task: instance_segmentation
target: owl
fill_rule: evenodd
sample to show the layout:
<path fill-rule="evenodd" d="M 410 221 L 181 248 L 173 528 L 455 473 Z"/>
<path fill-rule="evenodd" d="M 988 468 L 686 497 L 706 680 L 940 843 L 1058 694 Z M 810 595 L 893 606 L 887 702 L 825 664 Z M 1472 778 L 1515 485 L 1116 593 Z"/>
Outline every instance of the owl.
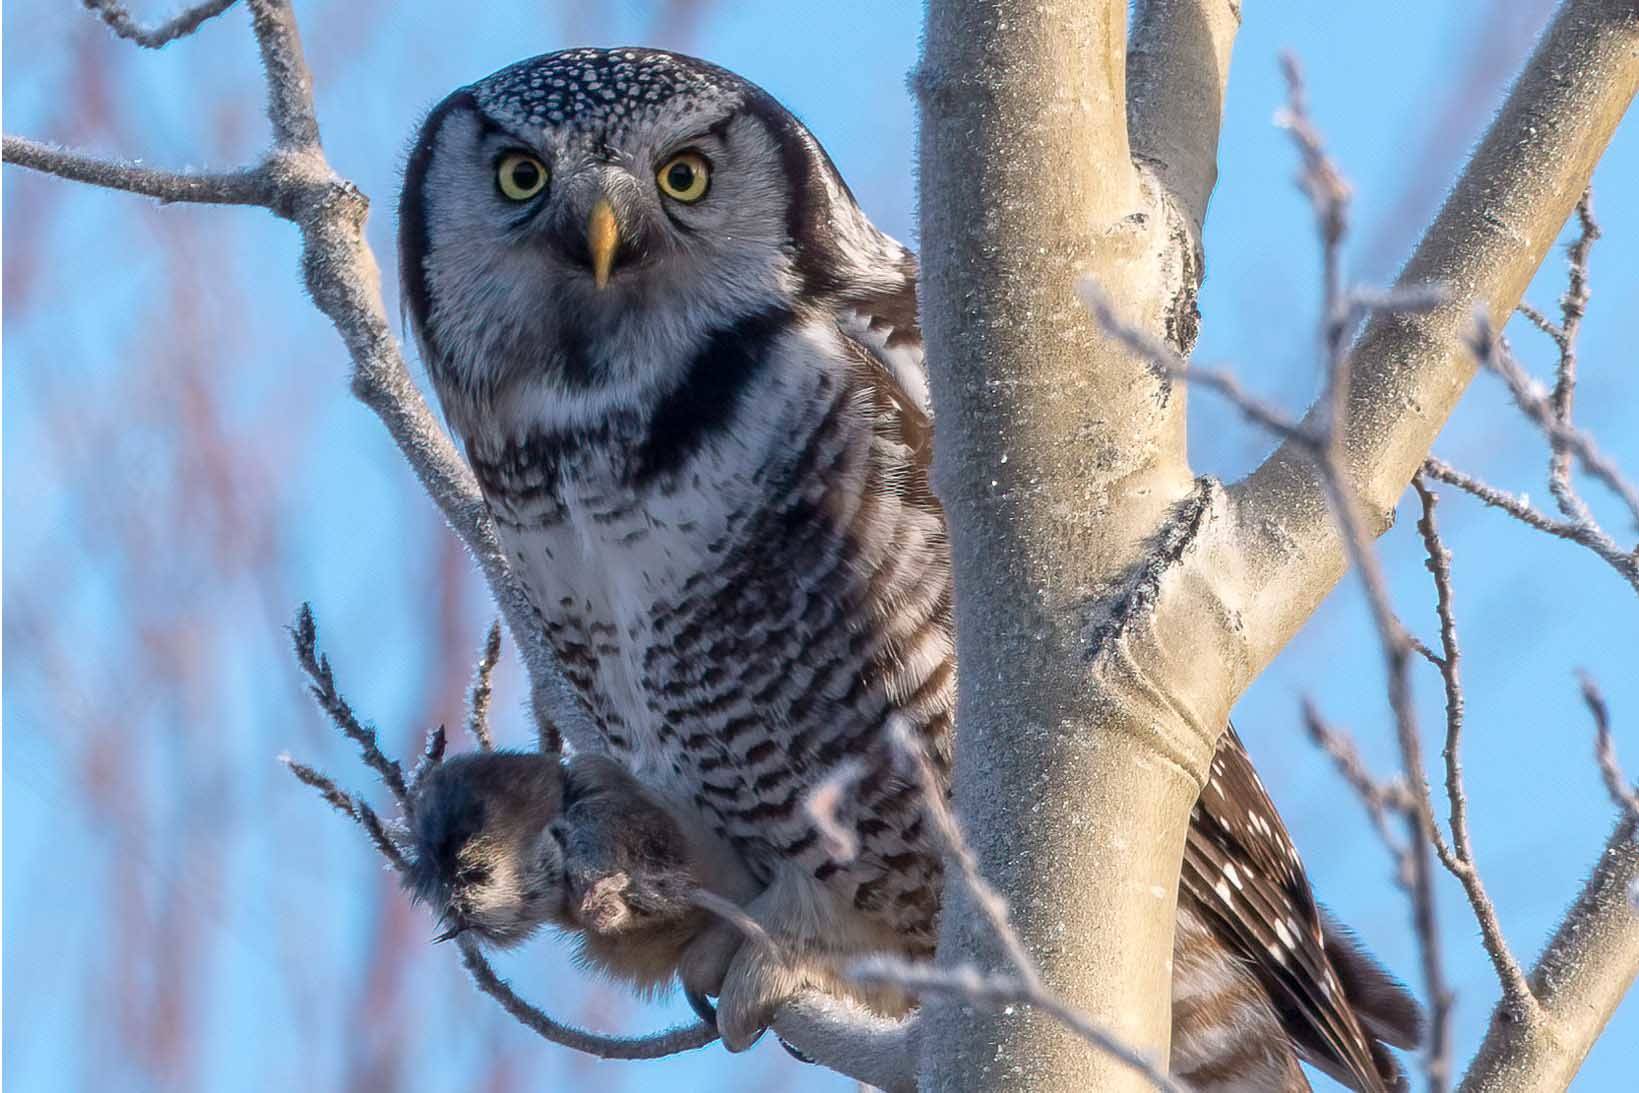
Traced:
<path fill-rule="evenodd" d="M 948 781 L 955 703 L 951 560 L 945 517 L 929 483 L 931 428 L 913 255 L 870 223 L 816 138 L 763 89 L 706 62 L 653 49 L 574 49 L 519 62 L 448 96 L 425 119 L 408 160 L 400 208 L 400 262 L 406 308 L 433 386 L 465 452 L 538 621 L 598 730 L 597 746 L 655 789 L 681 801 L 736 852 L 761 889 L 746 907 L 781 943 L 778 956 L 723 929 L 705 930 L 680 960 L 684 986 L 718 996 L 718 1026 L 729 1048 L 745 1047 L 784 998 L 808 983 L 842 991 L 825 970 L 864 952 L 932 956 L 942 873 L 915 781 L 896 760 L 893 734 L 908 731 Z M 1390 1090 L 1403 1081 L 1385 1045 L 1417 1040 L 1417 1006 L 1316 905 L 1294 848 L 1236 736 L 1227 731 L 1193 818 L 1180 890 L 1174 966 L 1173 1072 L 1199 1089 L 1307 1090 L 1301 1058 L 1359 1090 Z M 859 852 L 839 859 L 803 807 L 807 793 L 846 762 L 859 770 L 846 816 Z M 889 1013 L 904 1000 L 866 999 Z"/>

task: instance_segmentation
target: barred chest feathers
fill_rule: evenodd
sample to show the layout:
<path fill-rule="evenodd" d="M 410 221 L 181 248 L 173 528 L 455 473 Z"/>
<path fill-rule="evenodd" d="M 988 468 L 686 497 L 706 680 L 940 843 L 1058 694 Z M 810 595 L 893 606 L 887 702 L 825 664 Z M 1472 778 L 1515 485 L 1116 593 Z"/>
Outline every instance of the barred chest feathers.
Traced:
<path fill-rule="evenodd" d="M 511 554 L 567 672 L 615 750 L 647 780 L 681 789 L 753 858 L 784 859 L 813 841 L 799 792 L 843 760 L 873 745 L 894 705 L 933 680 L 937 691 L 908 713 L 920 723 L 948 715 L 950 639 L 941 611 L 948 613 L 941 522 L 906 508 L 895 494 L 911 452 L 877 433 L 872 392 L 849 381 L 847 348 L 835 321 L 775 312 L 704 338 L 683 374 L 716 376 L 710 391 L 680 390 L 591 426 L 554 418 L 549 405 L 504 444 L 469 440 L 469 453 Z M 904 601 L 912 610 L 898 642 L 869 604 Z M 903 838 L 886 852 L 903 856 L 911 841 Z"/>

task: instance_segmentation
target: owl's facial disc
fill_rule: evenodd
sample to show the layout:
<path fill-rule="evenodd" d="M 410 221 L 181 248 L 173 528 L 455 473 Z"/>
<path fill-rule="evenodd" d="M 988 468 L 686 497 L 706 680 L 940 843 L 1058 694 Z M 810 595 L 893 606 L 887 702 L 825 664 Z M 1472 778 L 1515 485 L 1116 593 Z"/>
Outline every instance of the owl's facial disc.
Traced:
<path fill-rule="evenodd" d="M 691 59 L 638 50 L 586 50 L 523 61 L 452 95 L 428 117 L 408 168 L 401 217 L 401 253 L 411 314 L 455 428 L 465 429 L 462 395 L 492 408 L 536 383 L 576 394 L 573 413 L 593 414 L 595 404 L 653 399 L 675 384 L 713 334 L 792 302 L 808 273 L 797 268 L 806 253 L 818 267 L 832 251 L 806 250 L 805 239 L 830 236 L 832 200 L 846 197 L 819 148 L 790 116 L 743 80 Z"/>

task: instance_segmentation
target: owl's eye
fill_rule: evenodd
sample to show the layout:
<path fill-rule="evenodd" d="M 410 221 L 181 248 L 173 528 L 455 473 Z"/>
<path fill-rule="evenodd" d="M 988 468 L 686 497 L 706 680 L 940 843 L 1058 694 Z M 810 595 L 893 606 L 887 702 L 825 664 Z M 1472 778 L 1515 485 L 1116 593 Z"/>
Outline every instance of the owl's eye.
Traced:
<path fill-rule="evenodd" d="M 539 194 L 548 182 L 549 174 L 546 165 L 532 154 L 513 152 L 505 155 L 500 161 L 497 168 L 497 185 L 504 196 L 513 201 L 526 201 Z"/>
<path fill-rule="evenodd" d="M 662 164 L 657 173 L 657 182 L 662 193 L 675 200 L 687 204 L 695 203 L 704 197 L 709 187 L 710 166 L 705 157 L 695 152 L 681 152 Z"/>

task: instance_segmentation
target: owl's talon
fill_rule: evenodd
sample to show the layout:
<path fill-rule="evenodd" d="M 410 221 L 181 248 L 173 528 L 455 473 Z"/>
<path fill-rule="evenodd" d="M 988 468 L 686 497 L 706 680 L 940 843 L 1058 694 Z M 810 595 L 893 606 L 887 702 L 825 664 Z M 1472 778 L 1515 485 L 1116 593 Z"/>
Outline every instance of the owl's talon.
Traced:
<path fill-rule="evenodd" d="M 677 975 L 685 990 L 685 994 L 702 997 L 720 995 L 727 975 L 742 940 L 738 932 L 727 923 L 715 921 L 686 945 L 679 961 Z"/>
<path fill-rule="evenodd" d="M 732 1052 L 745 1051 L 757 1042 L 765 1032 L 778 1008 L 793 995 L 800 985 L 796 976 L 778 957 L 756 942 L 744 942 L 736 954 L 725 978 L 717 1001 L 717 1028 L 725 1046 Z"/>
<path fill-rule="evenodd" d="M 717 1009 L 707 996 L 696 991 L 685 989 L 683 993 L 686 1000 L 696 1015 L 705 1023 L 715 1028 L 717 1017 Z"/>

